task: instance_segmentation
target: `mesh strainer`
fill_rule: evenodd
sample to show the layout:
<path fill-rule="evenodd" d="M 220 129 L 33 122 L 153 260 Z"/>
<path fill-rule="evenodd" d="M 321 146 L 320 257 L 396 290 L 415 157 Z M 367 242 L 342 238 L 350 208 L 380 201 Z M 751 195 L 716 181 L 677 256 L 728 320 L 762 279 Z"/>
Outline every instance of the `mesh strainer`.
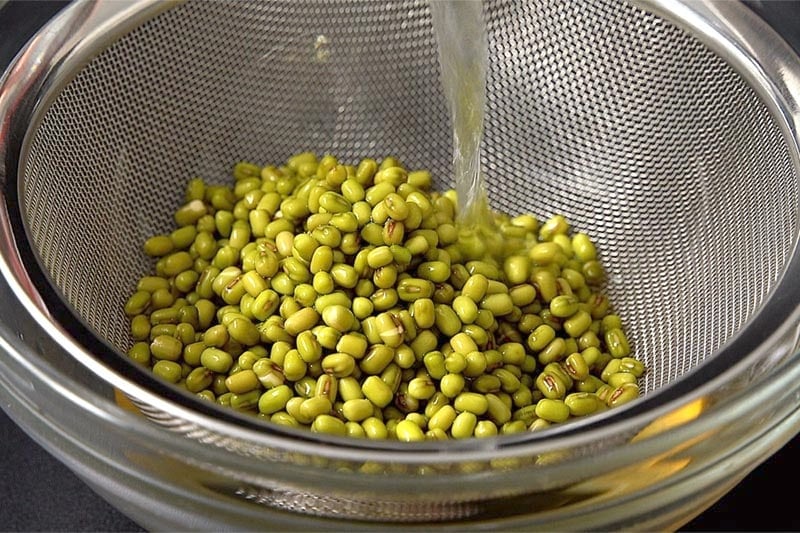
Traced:
<path fill-rule="evenodd" d="M 609 275 L 608 294 L 625 323 L 637 356 L 646 363 L 645 398 L 626 408 L 544 433 L 457 444 L 427 444 L 412 452 L 389 443 L 352 443 L 265 426 L 234 413 L 216 411 L 160 384 L 121 357 L 131 341 L 122 307 L 136 280 L 153 266 L 138 250 L 148 235 L 168 231 L 187 179 L 198 175 L 213 183 L 226 181 L 233 161 L 280 162 L 299 150 L 334 153 L 343 161 L 394 154 L 410 167 L 432 169 L 439 189 L 450 184 L 451 136 L 447 111 L 439 83 L 436 47 L 426 1 L 288 1 L 74 4 L 18 58 L 20 65 L 34 64 L 33 53 L 46 54 L 42 73 L 11 69 L 0 96 L 0 109 L 11 117 L 0 127 L 0 153 L 4 160 L 3 271 L 13 290 L 65 359 L 74 360 L 130 396 L 151 419 L 207 447 L 289 467 L 273 479 L 259 471 L 248 476 L 215 462 L 214 470 L 228 481 L 213 488 L 262 505 L 313 515 L 367 520 L 423 522 L 515 514 L 514 503 L 535 494 L 541 510 L 564 504 L 552 491 L 578 479 L 577 461 L 630 440 L 637 430 L 682 399 L 699 398 L 713 387 L 720 398 L 753 385 L 796 349 L 791 314 L 799 303 L 796 282 L 800 189 L 795 122 L 798 67 L 787 47 L 738 4 L 589 1 L 486 1 L 490 56 L 483 162 L 492 207 L 510 213 L 565 214 L 575 227 L 594 236 Z M 292 475 L 322 452 L 321 472 L 364 471 L 365 462 L 396 476 L 396 486 L 378 499 L 368 481 L 349 479 L 349 490 L 338 492 L 304 469 L 302 482 Z M 485 487 L 468 486 L 435 500 L 409 489 L 431 467 L 430 491 L 440 491 L 460 475 L 483 476 Z M 492 479 L 494 472 L 541 467 L 554 439 L 560 439 L 548 461 L 561 465 L 556 478 L 529 476 L 514 485 Z M 760 350 L 773 333 L 785 343 Z M 209 468 L 205 457 L 197 457 L 194 468 Z"/>

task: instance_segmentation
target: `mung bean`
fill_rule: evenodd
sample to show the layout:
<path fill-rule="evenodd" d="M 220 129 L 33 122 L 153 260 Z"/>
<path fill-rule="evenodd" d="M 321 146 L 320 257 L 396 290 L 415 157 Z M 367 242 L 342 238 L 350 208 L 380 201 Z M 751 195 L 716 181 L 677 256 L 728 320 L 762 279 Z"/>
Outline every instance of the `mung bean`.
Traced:
<path fill-rule="evenodd" d="M 154 274 L 142 277 L 123 309 L 129 318 L 133 343 L 127 356 L 188 391 L 237 410 L 255 410 L 272 423 L 305 427 L 320 433 L 410 441 L 493 436 L 535 429 L 636 399 L 644 366 L 633 357 L 619 317 L 610 313 L 610 302 L 598 289 L 605 276 L 596 248 L 588 235 L 572 231 L 565 217 L 555 214 L 541 225 L 533 215 L 495 215 L 502 241 L 488 236 L 484 228 L 461 227 L 454 191 L 430 192 L 432 177 L 427 170 L 406 170 L 396 158 L 366 159 L 350 166 L 329 154 L 320 158 L 308 152 L 291 157 L 284 166 L 263 166 L 241 161 L 233 167 L 233 185 L 207 185 L 200 179 L 191 180 L 175 216 L 176 228 L 145 240 L 142 253 L 156 258 Z"/>

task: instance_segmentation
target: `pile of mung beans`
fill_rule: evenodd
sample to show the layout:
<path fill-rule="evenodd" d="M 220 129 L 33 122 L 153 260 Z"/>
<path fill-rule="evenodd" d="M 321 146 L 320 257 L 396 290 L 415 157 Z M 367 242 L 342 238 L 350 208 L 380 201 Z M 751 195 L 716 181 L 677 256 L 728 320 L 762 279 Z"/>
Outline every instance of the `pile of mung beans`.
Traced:
<path fill-rule="evenodd" d="M 432 192 L 432 175 L 426 170 L 407 171 L 396 158 L 363 159 L 356 165 L 341 164 L 335 157 L 304 152 L 291 157 L 284 165 L 263 167 L 242 161 L 233 167 L 233 185 L 211 185 L 196 177 L 188 182 L 183 205 L 174 213 L 175 231 L 146 239 L 143 252 L 155 259 L 155 274 L 142 277 L 123 309 L 130 319 L 131 359 L 203 399 L 256 415 L 273 423 L 343 436 L 412 441 L 484 437 L 538 430 L 629 402 L 639 395 L 638 381 L 645 369 L 632 355 L 621 322 L 600 290 L 605 276 L 593 243 L 585 233 L 573 232 L 564 216 L 555 215 L 541 224 L 534 216 L 495 214 L 491 224 L 469 228 L 458 223 L 455 192 Z"/>

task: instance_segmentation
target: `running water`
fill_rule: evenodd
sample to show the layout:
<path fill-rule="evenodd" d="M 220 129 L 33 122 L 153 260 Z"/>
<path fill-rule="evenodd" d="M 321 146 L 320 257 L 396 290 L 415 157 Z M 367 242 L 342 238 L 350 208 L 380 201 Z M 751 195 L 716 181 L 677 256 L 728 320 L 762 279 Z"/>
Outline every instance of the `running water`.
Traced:
<path fill-rule="evenodd" d="M 442 84 L 448 105 L 453 127 L 453 168 L 455 187 L 458 197 L 459 221 L 468 226 L 487 223 L 492 220 L 488 205 L 485 186 L 480 166 L 480 146 L 482 141 L 488 56 L 488 42 L 481 0 L 431 0 L 430 7 L 434 32 L 437 41 Z"/>

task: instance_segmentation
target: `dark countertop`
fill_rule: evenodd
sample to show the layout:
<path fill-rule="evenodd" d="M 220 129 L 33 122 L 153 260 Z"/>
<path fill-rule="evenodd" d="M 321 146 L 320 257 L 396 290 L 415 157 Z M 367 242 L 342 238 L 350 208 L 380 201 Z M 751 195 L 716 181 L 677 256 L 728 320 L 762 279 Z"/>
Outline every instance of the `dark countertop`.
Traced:
<path fill-rule="evenodd" d="M 140 527 L 106 503 L 69 470 L 36 444 L 0 410 L 0 459 L 2 465 L 0 481 L 0 531 L 89 531 L 124 532 L 143 531 Z M 681 531 L 800 531 L 800 515 L 797 511 L 794 487 L 800 462 L 800 437 L 796 437 L 756 470 L 715 505 L 684 527 Z"/>
<path fill-rule="evenodd" d="M 141 531 L 140 527 L 107 504 L 70 471 L 35 443 L 0 410 L 0 525 L 0 531 Z M 714 506 L 684 527 L 683 531 L 800 531 L 800 517 L 795 506 L 794 486 L 800 461 L 800 437 L 795 437 Z M 29 35 L 68 2 L 57 1 L 12 1 L 5 4 L 0 0 L 0 69 L 4 68 Z M 800 49 L 800 1 L 752 2 L 753 8 L 779 29 L 790 42 Z M 14 28 L 15 37 L 11 37 L 9 28 Z M 765 494 L 769 497 L 768 504 L 763 503 Z"/>

